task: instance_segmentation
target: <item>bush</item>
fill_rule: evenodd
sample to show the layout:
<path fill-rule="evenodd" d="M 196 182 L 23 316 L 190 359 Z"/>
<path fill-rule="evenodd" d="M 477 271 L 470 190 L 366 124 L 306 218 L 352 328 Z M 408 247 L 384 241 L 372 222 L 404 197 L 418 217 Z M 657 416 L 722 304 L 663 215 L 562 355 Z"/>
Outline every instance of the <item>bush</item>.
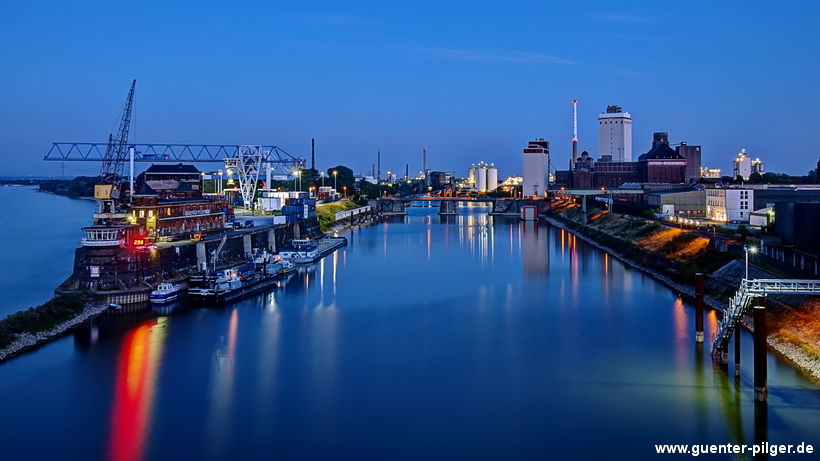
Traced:
<path fill-rule="evenodd" d="M 14 341 L 15 335 L 10 331 L 6 328 L 0 324 L 0 350 L 6 347 Z"/>
<path fill-rule="evenodd" d="M 84 305 L 84 301 L 80 295 L 72 295 L 54 298 L 39 306 L 30 308 L 25 311 L 21 311 L 10 315 L 0 323 L 0 329 L 6 329 L 13 333 L 34 333 L 48 330 L 57 325 L 73 318 L 83 311 Z"/>

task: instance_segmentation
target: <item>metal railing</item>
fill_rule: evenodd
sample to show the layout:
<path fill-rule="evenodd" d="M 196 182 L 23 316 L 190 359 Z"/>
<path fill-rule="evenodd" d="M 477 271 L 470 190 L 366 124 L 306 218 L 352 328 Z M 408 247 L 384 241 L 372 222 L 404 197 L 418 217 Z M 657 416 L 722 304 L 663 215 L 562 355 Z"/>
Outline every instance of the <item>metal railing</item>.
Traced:
<path fill-rule="evenodd" d="M 711 354 L 716 355 L 721 353 L 727 345 L 734 331 L 740 323 L 743 316 L 747 314 L 753 298 L 762 297 L 768 294 L 793 294 L 820 295 L 820 280 L 757 279 L 753 280 L 743 279 L 737 292 L 729 301 L 729 306 L 723 314 L 723 318 L 719 323 L 718 329 L 714 335 Z"/>

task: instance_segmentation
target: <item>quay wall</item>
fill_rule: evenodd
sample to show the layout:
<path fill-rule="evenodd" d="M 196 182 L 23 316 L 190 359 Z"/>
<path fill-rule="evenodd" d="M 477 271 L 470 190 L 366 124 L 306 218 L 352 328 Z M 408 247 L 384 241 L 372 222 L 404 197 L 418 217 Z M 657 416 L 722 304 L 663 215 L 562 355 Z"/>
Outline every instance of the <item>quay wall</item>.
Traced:
<path fill-rule="evenodd" d="M 200 270 L 206 264 L 212 268 L 214 255 L 222 240 L 218 235 L 199 242 L 191 242 L 159 247 L 153 250 L 136 250 L 125 247 L 80 247 L 76 249 L 72 275 L 54 291 L 56 295 L 81 291 L 99 293 L 110 292 L 129 293 L 140 292 L 164 280 L 184 278 Z M 225 234 L 226 241 L 217 258 L 216 265 L 221 266 L 239 263 L 246 260 L 252 253 L 264 249 L 273 253 L 294 238 L 319 236 L 319 225 L 316 217 L 292 223 L 254 228 L 241 232 L 229 232 Z M 121 299 L 127 303 L 134 296 L 126 296 Z"/>

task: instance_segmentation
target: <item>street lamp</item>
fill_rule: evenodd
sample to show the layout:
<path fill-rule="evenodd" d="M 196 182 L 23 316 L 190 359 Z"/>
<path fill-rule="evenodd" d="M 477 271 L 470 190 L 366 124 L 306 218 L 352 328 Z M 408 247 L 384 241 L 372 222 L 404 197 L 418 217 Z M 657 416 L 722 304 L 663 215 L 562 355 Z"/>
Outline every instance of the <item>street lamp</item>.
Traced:
<path fill-rule="evenodd" d="M 334 190 L 337 190 L 337 174 L 338 174 L 337 170 L 333 170 L 334 180 Z"/>
<path fill-rule="evenodd" d="M 345 185 L 343 185 L 344 197 L 345 198 L 346 198 L 346 194 L 347 186 Z"/>
<path fill-rule="evenodd" d="M 746 280 L 750 279 L 749 278 L 749 255 L 750 253 L 755 254 L 757 251 L 757 247 L 744 245 L 743 250 L 744 248 L 745 254 L 745 266 Z"/>

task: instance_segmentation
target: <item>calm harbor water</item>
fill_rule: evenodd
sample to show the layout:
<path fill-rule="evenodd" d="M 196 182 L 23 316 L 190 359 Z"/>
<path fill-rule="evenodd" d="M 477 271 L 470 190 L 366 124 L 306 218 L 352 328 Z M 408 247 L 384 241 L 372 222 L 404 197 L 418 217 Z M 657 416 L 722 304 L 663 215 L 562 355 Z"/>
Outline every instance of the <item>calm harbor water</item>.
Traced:
<path fill-rule="evenodd" d="M 70 276 L 73 269 L 74 251 L 84 235 L 80 228 L 91 225 L 95 205 L 93 201 L 67 198 L 49 194 L 34 192 L 35 187 L 25 186 L 0 186 L 0 209 L 4 210 L 6 220 L 0 227 L 3 245 L 0 258 L 4 281 L 0 296 L 0 317 L 41 304 L 53 296 L 53 290 Z"/>
<path fill-rule="evenodd" d="M 590 459 L 656 459 L 655 443 L 810 443 L 819 446 L 820 396 L 819 388 L 774 356 L 769 357 L 770 403 L 762 407 L 753 405 L 751 336 L 742 334 L 744 370 L 739 381 L 712 367 L 708 352 L 694 345 L 694 309 L 665 287 L 563 231 L 547 225 L 489 218 L 484 207 L 461 207 L 458 217 L 438 217 L 435 208 L 412 207 L 408 216 L 348 232 L 349 245 L 293 275 L 274 291 L 219 309 L 172 308 L 108 314 L 64 338 L 0 366 L 0 438 L 5 459 Z M 706 318 L 707 338 L 718 325 L 713 313 Z M 53 287 L 36 283 L 35 289 L 47 294 Z"/>

